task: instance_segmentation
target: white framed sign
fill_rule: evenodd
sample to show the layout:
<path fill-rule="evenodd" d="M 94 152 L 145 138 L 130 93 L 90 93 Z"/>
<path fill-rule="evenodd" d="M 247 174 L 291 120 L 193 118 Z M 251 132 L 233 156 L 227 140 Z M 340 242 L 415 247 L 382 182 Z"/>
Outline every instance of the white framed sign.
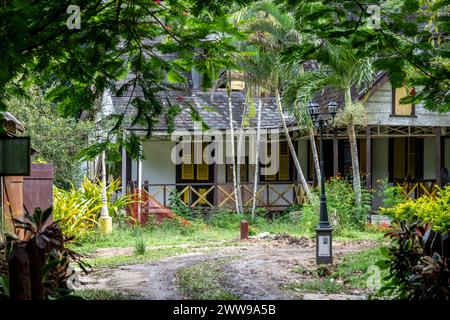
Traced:
<path fill-rule="evenodd" d="M 319 236 L 318 239 L 318 256 L 329 256 L 331 255 L 330 244 L 330 236 L 328 235 L 326 236 Z"/>

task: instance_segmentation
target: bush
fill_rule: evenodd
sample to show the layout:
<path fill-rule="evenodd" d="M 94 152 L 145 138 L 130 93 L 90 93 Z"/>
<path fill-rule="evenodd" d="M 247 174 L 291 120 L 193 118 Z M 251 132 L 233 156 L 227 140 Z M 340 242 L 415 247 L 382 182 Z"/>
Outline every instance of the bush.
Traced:
<path fill-rule="evenodd" d="M 399 299 L 422 300 L 450 301 L 450 271 L 448 263 L 449 259 L 442 259 L 439 254 L 435 253 L 432 257 L 425 255 L 423 248 L 423 235 L 428 229 L 430 225 L 408 224 L 404 221 L 397 221 L 393 231 L 385 234 L 392 239 L 390 248 L 385 250 L 383 254 L 387 260 L 380 260 L 377 265 L 383 269 L 389 269 L 389 274 L 384 278 L 385 283 L 378 293 L 382 296 L 387 295 L 393 298 Z"/>
<path fill-rule="evenodd" d="M 437 197 L 432 197 L 425 195 L 416 200 L 409 199 L 395 205 L 391 208 L 382 208 L 381 212 L 394 219 L 399 220 L 404 220 L 410 223 L 421 222 L 421 223 L 428 222 L 432 224 L 434 231 L 446 233 L 450 228 L 450 186 L 437 192 Z"/>
<path fill-rule="evenodd" d="M 341 178 L 330 178 L 325 185 L 326 190 L 328 214 L 332 225 L 335 230 L 336 234 L 340 234 L 344 229 L 351 229 L 360 230 L 365 228 L 367 218 L 371 209 L 371 196 L 370 192 L 363 188 L 362 191 L 362 204 L 359 209 L 355 204 L 355 196 L 352 183 Z M 302 214 L 300 218 L 300 224 L 312 233 L 319 222 L 320 201 L 319 203 L 320 187 L 312 191 L 314 196 L 311 202 L 304 205 L 302 209 Z"/>
<path fill-rule="evenodd" d="M 170 209 L 176 214 L 186 218 L 192 218 L 194 214 L 193 213 L 186 204 L 182 201 L 180 193 L 176 189 L 172 189 L 169 194 L 169 198 L 168 200 Z"/>
<path fill-rule="evenodd" d="M 97 227 L 97 221 L 101 211 L 102 203 L 102 187 L 101 183 L 94 183 L 85 178 L 81 188 L 77 189 L 73 188 L 68 191 L 54 187 L 53 209 L 53 213 L 55 220 L 59 221 L 60 227 L 65 235 L 77 238 L 82 237 Z M 130 201 L 128 196 L 126 195 L 114 200 L 115 195 L 120 188 L 120 180 L 113 180 L 107 188 L 107 195 L 109 214 L 116 220 L 118 219 L 120 210 L 126 206 Z"/>

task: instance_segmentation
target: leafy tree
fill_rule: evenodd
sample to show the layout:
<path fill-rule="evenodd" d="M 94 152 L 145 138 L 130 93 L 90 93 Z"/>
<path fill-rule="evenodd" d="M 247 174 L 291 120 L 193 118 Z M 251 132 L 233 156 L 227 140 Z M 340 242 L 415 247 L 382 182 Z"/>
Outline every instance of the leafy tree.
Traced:
<path fill-rule="evenodd" d="M 79 116 L 82 111 L 92 109 L 96 101 L 106 89 L 110 88 L 119 96 L 138 87 L 143 91 L 143 98 L 132 98 L 127 108 L 135 108 L 133 123 L 145 124 L 148 129 L 147 136 L 151 135 L 154 119 L 165 112 L 161 101 L 168 96 L 168 89 L 186 81 L 185 74 L 193 66 L 205 74 L 204 81 L 206 87 L 218 71 L 212 67 L 228 64 L 223 58 L 224 52 L 234 51 L 229 35 L 236 29 L 226 20 L 225 13 L 232 4 L 246 2 L 242 0 L 236 1 L 219 0 L 209 3 L 185 0 L 154 1 L 142 0 L 125 1 L 121 0 L 94 1 L 88 0 L 69 1 L 51 0 L 34 1 L 16 0 L 0 2 L 0 85 L 0 110 L 5 109 L 8 97 L 26 94 L 26 86 L 31 83 L 45 83 L 50 80 L 59 82 L 46 96 L 51 101 L 57 103 L 59 112 L 66 116 Z M 118 115 L 113 130 L 119 143 L 123 144 L 135 159 L 138 155 L 138 139 L 132 135 L 125 141 L 121 141 L 125 115 Z M 66 12 L 69 5 L 79 5 L 81 17 L 81 29 L 69 29 L 66 23 L 70 16 Z M 117 79 L 126 79 L 120 87 L 115 86 Z M 172 60 L 164 59 L 161 55 L 172 55 Z M 171 106 L 167 112 L 171 113 L 176 106 Z M 172 84 L 165 83 L 166 75 Z M 104 143 L 99 150 L 108 147 Z"/>
<path fill-rule="evenodd" d="M 285 50 L 289 53 L 304 61 L 308 60 L 321 48 L 324 41 L 337 45 L 350 39 L 352 47 L 364 50 L 367 56 L 375 57 L 374 66 L 376 70 L 388 71 L 390 80 L 394 87 L 400 87 L 406 83 L 412 90 L 409 97 L 405 97 L 403 102 L 423 103 L 425 108 L 435 111 L 445 112 L 450 110 L 450 48 L 448 44 L 449 21 L 448 14 L 450 7 L 449 1 L 409 0 L 388 0 L 376 2 L 380 7 L 381 18 L 377 27 L 367 23 L 375 16 L 369 8 L 374 2 L 370 0 L 345 0 L 341 1 L 323 0 L 309 0 L 301 1 L 288 0 L 281 2 L 285 7 L 296 19 L 296 27 L 311 40 L 295 44 Z"/>
<path fill-rule="evenodd" d="M 27 92 L 30 98 L 11 98 L 7 102 L 8 108 L 21 122 L 25 128 L 24 134 L 31 137 L 32 147 L 36 149 L 38 153 L 34 159 L 37 162 L 43 161 L 48 162 L 53 162 L 54 168 L 54 182 L 57 187 L 68 189 L 73 184 L 77 186 L 81 183 L 83 175 L 81 164 L 77 159 L 77 155 L 80 150 L 87 145 L 89 135 L 93 130 L 93 124 L 88 121 L 79 121 L 72 117 L 62 117 L 55 111 L 55 106 L 45 101 L 43 91 L 35 88 Z"/>

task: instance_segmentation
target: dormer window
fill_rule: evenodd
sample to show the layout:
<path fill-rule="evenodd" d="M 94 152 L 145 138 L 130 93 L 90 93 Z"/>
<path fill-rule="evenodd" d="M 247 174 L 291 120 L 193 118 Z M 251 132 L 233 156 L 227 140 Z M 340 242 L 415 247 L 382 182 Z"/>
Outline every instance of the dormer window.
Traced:
<path fill-rule="evenodd" d="M 392 115 L 397 116 L 415 116 L 415 108 L 414 104 L 411 103 L 405 104 L 400 103 L 400 100 L 405 97 L 409 95 L 407 89 L 404 85 L 403 87 L 397 88 L 392 88 Z"/>

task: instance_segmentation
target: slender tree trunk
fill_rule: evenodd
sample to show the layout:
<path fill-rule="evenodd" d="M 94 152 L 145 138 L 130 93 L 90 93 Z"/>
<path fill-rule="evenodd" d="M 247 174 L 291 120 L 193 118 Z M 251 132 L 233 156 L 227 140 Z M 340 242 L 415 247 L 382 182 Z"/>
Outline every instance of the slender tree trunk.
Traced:
<path fill-rule="evenodd" d="M 232 112 L 233 110 L 231 92 L 231 80 L 230 80 L 229 81 L 229 87 L 227 88 L 228 98 L 229 117 L 230 129 L 230 133 L 232 160 L 233 185 L 234 190 L 235 202 L 235 208 L 237 213 L 240 214 L 240 208 L 238 194 L 238 187 L 236 174 L 236 170 L 235 147 L 234 131 L 233 120 L 233 114 Z M 229 80 L 230 76 L 229 74 Z"/>
<path fill-rule="evenodd" d="M 279 92 L 277 88 L 275 91 L 276 99 L 276 101 L 280 118 L 281 119 L 285 135 L 291 152 L 291 155 L 294 161 L 294 163 L 296 167 L 298 176 L 303 187 L 306 193 L 309 200 L 311 200 L 312 196 L 309 187 L 305 178 L 298 159 L 297 154 L 297 153 L 294 147 L 291 139 L 289 133 L 285 120 Z"/>
<path fill-rule="evenodd" d="M 252 221 L 255 217 L 256 203 L 256 196 L 258 188 L 259 163 L 260 141 L 261 122 L 262 106 L 262 102 L 260 93 L 258 93 L 258 99 L 257 120 L 256 143 L 255 150 L 256 154 L 255 155 L 255 160 L 254 177 L 253 182 L 254 182 L 252 198 L 252 212 L 251 210 L 252 217 Z"/>
<path fill-rule="evenodd" d="M 243 110 L 240 128 L 238 136 L 237 155 L 237 164 L 236 171 L 238 190 L 238 198 L 239 208 L 241 213 L 244 213 L 242 194 L 241 183 L 241 168 L 240 164 L 241 164 L 240 158 L 242 151 L 243 137 L 244 137 L 243 133 L 244 118 L 247 111 L 247 103 L 246 103 Z M 244 145 L 244 154 L 245 152 L 245 143 Z"/>
<path fill-rule="evenodd" d="M 318 153 L 314 133 L 313 127 L 309 128 L 309 132 L 311 147 L 313 156 L 314 166 L 316 174 L 317 180 L 318 185 L 320 185 L 322 177 L 321 177 L 319 161 Z M 322 149 L 321 152 L 323 152 Z"/>
<path fill-rule="evenodd" d="M 348 130 L 350 146 L 351 156 L 352 162 L 353 184 L 354 189 L 355 193 L 355 198 L 357 207 L 361 207 L 361 184 L 359 164 L 358 157 L 357 142 L 356 137 L 355 126 L 351 120 L 348 124 Z M 351 95 L 351 88 L 347 88 L 345 95 L 345 102 L 346 106 L 350 106 L 352 102 Z"/>

